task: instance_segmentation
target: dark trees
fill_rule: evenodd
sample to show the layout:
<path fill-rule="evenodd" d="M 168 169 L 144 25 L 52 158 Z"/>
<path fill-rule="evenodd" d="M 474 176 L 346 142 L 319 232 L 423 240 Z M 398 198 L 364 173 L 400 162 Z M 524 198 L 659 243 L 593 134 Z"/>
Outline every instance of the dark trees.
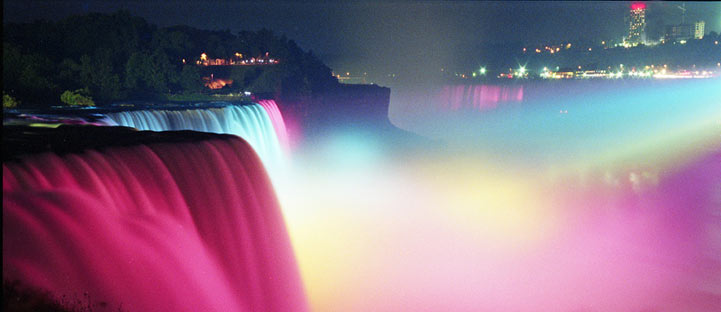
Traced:
<path fill-rule="evenodd" d="M 229 58 L 240 52 L 247 57 L 263 57 L 267 54 L 281 62 L 276 65 L 259 68 L 250 67 L 229 70 L 234 83 L 229 88 L 234 91 L 279 92 L 305 95 L 337 82 L 331 75 L 331 70 L 311 53 L 305 53 L 291 40 L 263 28 L 256 32 L 242 31 L 235 36 L 229 30 L 217 31 L 201 30 L 186 26 L 159 28 L 138 17 L 131 16 L 126 10 L 110 14 L 94 13 L 69 17 L 58 22 L 39 21 L 32 23 L 5 25 L 3 33 L 3 90 L 9 95 L 21 101 L 39 106 L 55 105 L 62 90 L 88 90 L 88 94 L 100 105 L 123 99 L 150 99 L 167 93 L 193 93 L 204 92 L 203 69 L 195 64 L 202 52 L 213 58 Z"/>

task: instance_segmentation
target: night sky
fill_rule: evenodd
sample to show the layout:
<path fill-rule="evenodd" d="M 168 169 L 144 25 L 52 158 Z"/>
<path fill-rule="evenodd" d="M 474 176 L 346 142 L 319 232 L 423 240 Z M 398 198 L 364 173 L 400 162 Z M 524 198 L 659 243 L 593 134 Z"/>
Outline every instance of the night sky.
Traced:
<path fill-rule="evenodd" d="M 478 56 L 478 52 L 490 43 L 554 43 L 584 39 L 601 41 L 620 38 L 625 34 L 626 24 L 623 20 L 631 2 L 474 2 L 454 1 L 432 2 L 392 1 L 318 1 L 311 3 L 296 1 L 271 2 L 197 1 L 190 3 L 179 1 L 11 1 L 4 1 L 3 22 L 31 21 L 40 18 L 55 20 L 74 14 L 89 12 L 113 12 L 119 9 L 125 9 L 160 26 L 183 24 L 205 29 L 240 31 L 267 28 L 293 39 L 304 49 L 310 49 L 337 72 L 369 72 L 369 75 L 379 76 L 400 72 L 417 75 L 443 67 L 460 69 Z M 680 24 L 681 14 L 677 2 L 648 2 L 647 21 L 649 31 L 663 31 L 663 24 Z M 686 4 L 687 21 L 706 20 L 706 32 L 721 30 L 721 2 L 710 3 L 692 2 Z"/>

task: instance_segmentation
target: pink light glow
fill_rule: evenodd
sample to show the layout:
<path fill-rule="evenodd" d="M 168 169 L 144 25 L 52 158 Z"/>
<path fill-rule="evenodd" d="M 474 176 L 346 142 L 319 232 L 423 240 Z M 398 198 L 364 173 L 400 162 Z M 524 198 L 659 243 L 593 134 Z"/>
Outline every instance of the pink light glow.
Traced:
<path fill-rule="evenodd" d="M 290 146 L 289 137 L 285 122 L 281 113 L 275 101 L 276 100 L 261 100 L 257 102 L 264 108 L 272 122 L 274 128 L 280 144 L 286 153 L 289 151 Z"/>
<path fill-rule="evenodd" d="M 631 10 L 645 10 L 646 8 L 646 7 L 645 3 L 634 3 L 632 4 L 631 5 Z"/>
<path fill-rule="evenodd" d="M 389 166 L 382 172 L 364 169 L 335 175 L 342 178 L 352 173 L 353 179 L 340 183 L 333 177 L 317 177 L 309 173 L 321 170 L 314 168 L 300 174 L 303 184 L 297 184 L 296 194 L 288 207 L 291 233 L 313 307 L 319 311 L 643 311 L 659 308 L 670 311 L 716 311 L 721 305 L 718 295 L 718 256 L 710 252 L 719 246 L 713 234 L 718 224 L 708 219 L 718 201 L 712 197 L 721 171 L 721 153 L 693 160 L 676 170 L 659 173 L 653 168 L 630 168 L 580 177 L 568 177 L 552 183 L 544 176 L 479 163 L 478 156 L 438 160 L 402 160 L 403 165 Z"/>
<path fill-rule="evenodd" d="M 188 143 L 167 143 L 111 148 L 71 155 L 40 154 L 25 158 L 21 163 L 3 163 L 3 277 L 9 280 L 19 280 L 31 287 L 41 288 L 59 297 L 65 295 L 72 300 L 87 293 L 94 302 L 108 302 L 108 310 L 141 311 L 301 311 L 306 309 L 305 297 L 284 223 L 273 189 L 259 159 L 245 140 L 234 138 Z"/>
<path fill-rule="evenodd" d="M 471 109 L 481 111 L 496 109 L 500 104 L 518 102 L 523 101 L 523 86 L 507 86 L 485 85 L 458 85 L 456 86 L 445 86 L 441 91 L 439 95 L 439 102 L 443 108 L 452 110 Z"/>

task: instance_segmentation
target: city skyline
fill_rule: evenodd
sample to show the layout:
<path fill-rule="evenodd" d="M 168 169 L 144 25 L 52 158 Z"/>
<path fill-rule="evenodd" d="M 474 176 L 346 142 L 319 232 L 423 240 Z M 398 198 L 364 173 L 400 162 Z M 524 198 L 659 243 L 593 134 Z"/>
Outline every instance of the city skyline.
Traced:
<path fill-rule="evenodd" d="M 78 1 L 58 2 L 36 1 L 4 1 L 4 22 L 29 21 L 40 18 L 56 20 L 72 14 L 95 12 L 113 12 L 122 8 L 161 27 L 182 24 L 204 29 L 227 30 L 233 32 L 266 28 L 294 40 L 303 49 L 311 50 L 325 63 L 338 72 L 366 72 L 378 75 L 403 72 L 406 76 L 418 77 L 445 67 L 466 68 L 471 63 L 480 61 L 485 53 L 492 53 L 491 46 L 502 44 L 507 46 L 587 41 L 621 41 L 628 33 L 628 12 L 632 2 L 455 2 L 365 1 L 265 2 L 203 1 L 180 5 L 175 2 L 147 3 L 136 1 Z M 681 2 L 647 2 L 646 7 L 646 34 L 655 41 L 665 34 L 667 25 L 680 24 L 684 15 L 687 21 L 705 20 L 705 33 L 721 30 L 721 3 L 707 3 L 691 2 L 684 5 L 685 16 L 680 9 Z"/>

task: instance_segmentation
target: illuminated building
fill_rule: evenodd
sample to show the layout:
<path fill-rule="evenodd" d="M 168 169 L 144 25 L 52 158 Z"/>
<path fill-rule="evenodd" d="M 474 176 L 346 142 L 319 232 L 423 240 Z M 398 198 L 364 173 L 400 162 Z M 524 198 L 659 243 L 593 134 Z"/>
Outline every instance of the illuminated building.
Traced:
<path fill-rule="evenodd" d="M 630 13 L 629 30 L 627 38 L 626 43 L 630 45 L 636 45 L 645 41 L 645 28 L 646 24 L 645 17 L 646 6 L 645 3 L 633 3 L 631 6 Z"/>
<path fill-rule="evenodd" d="M 704 37 L 705 23 L 704 21 L 699 21 L 695 23 L 694 28 L 694 39 L 701 39 Z"/>

